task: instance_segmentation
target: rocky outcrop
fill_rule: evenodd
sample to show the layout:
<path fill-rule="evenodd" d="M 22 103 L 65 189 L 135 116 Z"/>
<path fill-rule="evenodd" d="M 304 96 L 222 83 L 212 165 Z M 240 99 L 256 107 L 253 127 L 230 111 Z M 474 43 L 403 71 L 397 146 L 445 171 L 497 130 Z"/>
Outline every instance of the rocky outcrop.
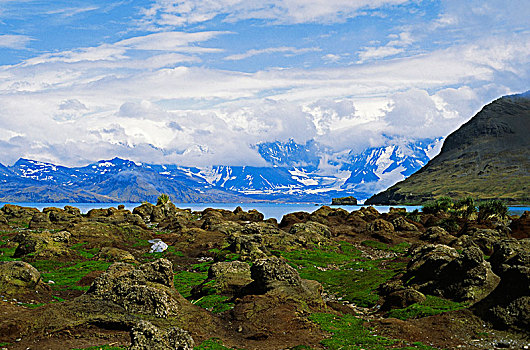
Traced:
<path fill-rule="evenodd" d="M 232 297 L 241 294 L 242 289 L 252 282 L 250 265 L 247 263 L 239 261 L 232 261 L 230 262 L 219 262 L 212 264 L 208 271 L 208 278 L 202 283 L 192 289 L 192 295 L 197 298 L 214 293 L 218 295 L 224 295 Z"/>
<path fill-rule="evenodd" d="M 357 199 L 352 196 L 347 196 L 349 197 L 332 198 L 332 205 L 357 205 Z"/>
<path fill-rule="evenodd" d="M 489 260 L 494 272 L 501 277 L 501 281 L 495 291 L 480 303 L 474 306 L 474 310 L 482 317 L 500 328 L 519 328 L 525 330 L 530 329 L 530 239 L 514 240 L 516 239 L 505 239 L 494 244 L 494 252 Z"/>
<path fill-rule="evenodd" d="M 109 267 L 107 271 L 96 279 L 86 293 L 94 298 L 109 300 L 125 308 L 128 312 L 146 314 L 164 318 L 177 314 L 180 308 L 179 303 L 182 302 L 182 298 L 173 288 L 173 274 L 172 265 L 168 260 L 160 259 L 154 262 L 141 265 L 137 267 L 128 264 L 120 263 L 115 263 Z"/>
<path fill-rule="evenodd" d="M 75 252 L 69 249 L 68 245 L 71 235 L 68 231 L 53 232 L 47 231 L 38 231 L 32 232 L 20 232 L 13 240 L 19 243 L 13 255 L 16 258 L 24 257 L 27 261 L 33 261 L 39 259 L 55 260 L 61 258 L 66 258 L 75 255 Z"/>
<path fill-rule="evenodd" d="M 28 263 L 20 261 L 7 261 L 5 262 L 0 262 L 0 294 L 18 294 L 30 291 L 35 291 L 41 283 L 41 276 L 40 272 Z"/>
<path fill-rule="evenodd" d="M 147 321 L 139 321 L 132 329 L 130 333 L 131 337 L 131 345 L 128 350 L 193 350 L 195 344 L 190 334 L 184 330 L 176 327 L 172 327 L 168 329 L 159 329 L 151 323 Z"/>
<path fill-rule="evenodd" d="M 444 229 L 438 226 L 432 226 L 427 229 L 420 237 L 423 241 L 431 243 L 436 244 L 450 245 L 450 243 L 456 240 L 456 237 L 450 234 Z"/>
<path fill-rule="evenodd" d="M 307 222 L 294 224 L 288 232 L 295 237 L 296 242 L 306 247 L 310 244 L 315 244 L 319 245 L 327 241 L 331 238 L 332 233 L 328 226 L 319 223 L 317 222 L 309 221 Z"/>
<path fill-rule="evenodd" d="M 491 269 L 490 264 L 484 260 L 482 252 L 476 247 L 469 247 L 459 253 L 453 248 L 443 245 L 425 245 L 410 251 L 411 258 L 404 279 L 407 285 L 421 292 L 438 296 L 457 301 L 465 301 L 474 303 L 484 298 L 494 290 L 499 283 L 500 279 Z"/>
<path fill-rule="evenodd" d="M 130 263 L 132 264 L 137 262 L 134 256 L 129 252 L 125 250 L 113 247 L 103 247 L 100 251 L 95 257 L 100 260 L 103 260 L 113 262 L 119 262 Z"/>

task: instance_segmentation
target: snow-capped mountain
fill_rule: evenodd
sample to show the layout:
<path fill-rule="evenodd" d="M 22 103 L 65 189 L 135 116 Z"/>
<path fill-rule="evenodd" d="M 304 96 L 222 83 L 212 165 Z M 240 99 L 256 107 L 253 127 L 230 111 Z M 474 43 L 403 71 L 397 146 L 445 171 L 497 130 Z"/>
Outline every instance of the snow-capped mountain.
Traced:
<path fill-rule="evenodd" d="M 159 165 L 134 162 L 118 158 L 104 160 L 82 167 L 72 168 L 20 158 L 14 165 L 7 167 L 0 164 L 0 201 L 84 202 L 113 201 L 155 201 L 159 193 L 169 193 L 174 202 L 235 202 L 261 200 L 292 202 L 329 202 L 333 196 L 353 195 L 361 200 L 403 179 L 421 168 L 439 151 L 441 139 L 418 141 L 368 149 L 358 154 L 351 152 L 334 153 L 312 141 L 302 145 L 290 140 L 286 142 L 261 143 L 255 147 L 270 166 L 264 167 L 240 166 L 185 167 L 176 165 Z"/>

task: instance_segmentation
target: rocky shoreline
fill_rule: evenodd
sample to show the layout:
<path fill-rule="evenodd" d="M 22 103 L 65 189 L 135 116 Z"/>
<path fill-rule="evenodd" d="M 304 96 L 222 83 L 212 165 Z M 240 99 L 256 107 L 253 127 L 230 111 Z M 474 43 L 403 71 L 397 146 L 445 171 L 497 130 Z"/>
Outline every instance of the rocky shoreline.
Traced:
<path fill-rule="evenodd" d="M 281 221 L 266 219 L 259 211 L 208 209 L 198 212 L 180 209 L 168 201 L 156 205 L 145 203 L 129 211 L 123 207 L 91 210 L 84 215 L 75 207 L 35 209 L 8 204 L 0 210 L 0 349 L 329 349 L 350 348 L 379 349 L 485 349 L 502 348 L 525 349 L 530 344 L 530 211 L 515 218 L 500 214 L 483 215 L 468 210 L 466 214 L 449 210 L 411 212 L 395 209 L 383 214 L 369 206 L 353 212 L 323 206 L 311 213 L 297 212 L 285 215 Z"/>

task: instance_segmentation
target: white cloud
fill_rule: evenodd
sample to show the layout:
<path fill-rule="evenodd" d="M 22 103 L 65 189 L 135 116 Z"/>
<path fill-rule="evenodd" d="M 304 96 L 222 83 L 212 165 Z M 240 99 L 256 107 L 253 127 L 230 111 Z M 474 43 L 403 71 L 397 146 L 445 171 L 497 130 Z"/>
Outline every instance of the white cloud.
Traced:
<path fill-rule="evenodd" d="M 187 66 L 183 63 L 199 62 L 199 57 L 176 52 L 206 41 L 225 32 L 207 32 L 203 34 L 160 33 L 99 46 L 41 56 L 18 65 L 0 67 L 0 125 L 7 131 L 0 134 L 0 162 L 11 162 L 22 156 L 72 165 L 79 165 L 106 157 L 120 156 L 140 161 L 165 162 L 191 165 L 232 164 L 264 164 L 251 145 L 261 141 L 287 140 L 293 136 L 298 143 L 313 139 L 338 151 L 385 144 L 384 134 L 407 135 L 416 137 L 443 136 L 467 119 L 483 104 L 500 94 L 512 92 L 510 87 L 529 82 L 530 37 L 526 32 L 503 37 L 492 37 L 404 58 L 366 62 L 346 67 L 301 69 L 266 69 L 251 73 Z M 413 39 L 401 33 L 387 39 L 398 49 L 410 44 Z M 150 50 L 156 41 L 164 50 Z M 134 56 L 135 51 L 142 51 L 140 56 Z"/>
<path fill-rule="evenodd" d="M 278 23 L 292 24 L 297 23 L 327 23 L 342 22 L 349 18 L 357 16 L 361 10 L 375 9 L 390 5 L 398 5 L 408 2 L 408 0 L 260 0 L 226 0 L 210 1 L 188 0 L 157 0 L 152 6 L 144 9 L 143 13 L 145 17 L 141 24 L 147 26 L 178 27 L 207 21 L 219 16 L 225 16 L 225 21 L 236 21 L 248 19 L 261 19 Z"/>
<path fill-rule="evenodd" d="M 24 35 L 12 35 L 6 34 L 4 35 L 0 35 L 0 48 L 16 49 L 19 50 L 26 49 L 28 44 L 33 40 L 31 37 Z"/>
<path fill-rule="evenodd" d="M 80 7 L 74 8 L 76 7 L 64 8 L 48 11 L 44 14 L 49 15 L 59 15 L 63 17 L 72 17 L 74 16 L 82 13 L 94 11 L 99 9 L 99 7 L 91 6 L 87 6 L 89 7 Z"/>
<path fill-rule="evenodd" d="M 241 54 L 230 55 L 224 58 L 226 60 L 232 60 L 234 61 L 241 60 L 252 57 L 258 55 L 267 54 L 282 53 L 288 55 L 297 55 L 310 52 L 321 51 L 319 48 L 306 48 L 284 47 L 273 47 L 271 48 L 257 49 L 253 49 Z"/>
<path fill-rule="evenodd" d="M 410 32 L 402 32 L 398 34 L 393 34 L 388 37 L 393 39 L 383 46 L 373 47 L 365 47 L 358 53 L 359 59 L 358 63 L 362 63 L 369 60 L 385 58 L 387 57 L 396 55 L 405 52 L 405 47 L 409 46 L 415 42 Z"/>

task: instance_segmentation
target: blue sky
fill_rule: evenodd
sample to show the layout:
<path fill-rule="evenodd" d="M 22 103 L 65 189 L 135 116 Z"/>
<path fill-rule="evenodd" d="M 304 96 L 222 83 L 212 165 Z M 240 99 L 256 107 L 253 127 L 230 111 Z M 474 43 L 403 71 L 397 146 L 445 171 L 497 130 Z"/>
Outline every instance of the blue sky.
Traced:
<path fill-rule="evenodd" d="M 528 90 L 530 54 L 530 9 L 526 1 L 388 0 L 237 0 L 200 1 L 196 0 L 111 1 L 107 0 L 64 1 L 0 0 L 0 163 L 9 164 L 22 157 L 68 165 L 81 165 L 95 160 L 117 156 L 142 161 L 191 165 L 232 164 L 263 165 L 253 146 L 259 142 L 294 139 L 300 143 L 313 139 L 337 152 L 393 143 L 397 140 L 443 137 L 465 122 L 484 104 L 501 95 Z"/>

